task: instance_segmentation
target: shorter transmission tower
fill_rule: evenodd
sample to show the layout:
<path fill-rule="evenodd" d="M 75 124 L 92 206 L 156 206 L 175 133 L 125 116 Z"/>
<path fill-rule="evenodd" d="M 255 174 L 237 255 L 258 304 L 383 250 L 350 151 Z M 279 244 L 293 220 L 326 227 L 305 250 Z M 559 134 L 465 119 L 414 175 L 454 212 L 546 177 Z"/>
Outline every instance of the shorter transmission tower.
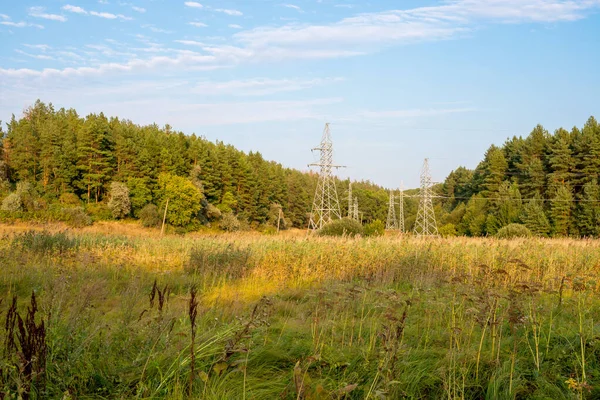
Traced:
<path fill-rule="evenodd" d="M 420 179 L 420 199 L 417 217 L 415 223 L 414 233 L 418 236 L 438 236 L 438 231 L 432 201 L 433 196 L 432 189 L 432 180 L 429 168 L 428 160 L 427 157 L 424 161 Z"/>
<path fill-rule="evenodd" d="M 398 228 L 401 233 L 405 232 L 404 213 L 404 186 L 402 181 L 399 192 L 399 200 L 398 198 L 399 206 L 399 211 Z"/>
<path fill-rule="evenodd" d="M 349 181 L 348 196 L 348 217 L 349 219 L 353 219 L 353 211 L 354 203 L 353 205 L 352 187 L 352 183 L 353 182 Z"/>
<path fill-rule="evenodd" d="M 356 197 L 354 197 L 353 214 L 352 218 L 356 221 L 360 222 L 359 219 L 359 213 L 358 198 Z"/>
<path fill-rule="evenodd" d="M 389 195 L 389 201 L 388 214 L 386 224 L 386 229 L 389 230 L 397 230 L 398 228 L 395 209 L 396 207 L 395 202 L 395 198 L 393 190 L 390 190 Z"/>

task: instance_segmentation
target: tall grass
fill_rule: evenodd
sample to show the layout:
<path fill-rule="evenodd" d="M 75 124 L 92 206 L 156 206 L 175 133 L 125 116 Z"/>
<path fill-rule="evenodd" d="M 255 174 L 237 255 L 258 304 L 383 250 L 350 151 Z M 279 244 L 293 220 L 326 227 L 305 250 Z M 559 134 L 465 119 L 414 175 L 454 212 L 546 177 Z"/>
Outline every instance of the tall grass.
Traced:
<path fill-rule="evenodd" d="M 32 390 L 26 390 L 27 377 L 18 366 L 22 351 L 12 346 L 0 356 L 0 399 L 31 393 L 31 398 L 194 398 L 212 399 L 445 398 L 600 398 L 600 340 L 597 323 L 600 319 L 598 275 L 600 264 L 600 241 L 524 239 L 505 241 L 466 238 L 430 240 L 385 237 L 366 239 L 298 237 L 272 237 L 244 234 L 155 238 L 149 235 L 108 234 L 85 230 L 79 233 L 54 231 L 9 234 L 0 239 L 0 341 L 6 344 L 15 333 L 8 328 L 16 313 L 26 315 L 27 300 L 35 292 L 35 326 L 44 325 L 45 365 L 29 378 Z"/>

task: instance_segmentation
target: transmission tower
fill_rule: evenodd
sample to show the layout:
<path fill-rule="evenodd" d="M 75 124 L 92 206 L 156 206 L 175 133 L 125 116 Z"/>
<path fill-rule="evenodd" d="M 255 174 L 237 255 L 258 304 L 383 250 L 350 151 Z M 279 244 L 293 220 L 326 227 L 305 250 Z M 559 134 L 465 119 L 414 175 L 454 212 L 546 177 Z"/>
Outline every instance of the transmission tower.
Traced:
<path fill-rule="evenodd" d="M 353 214 L 352 218 L 356 221 L 359 221 L 359 213 L 358 198 L 356 197 L 354 197 Z"/>
<path fill-rule="evenodd" d="M 353 218 L 353 206 L 352 187 L 352 183 L 353 182 L 349 181 L 348 198 L 348 218 L 351 219 Z"/>
<path fill-rule="evenodd" d="M 320 162 L 311 164 L 308 166 L 316 166 L 320 167 L 320 173 L 311 212 L 309 224 L 309 229 L 316 230 L 321 228 L 327 223 L 335 218 L 340 219 L 341 215 L 339 202 L 335 184 L 335 179 L 332 173 L 333 168 L 339 168 L 343 166 L 333 165 L 333 147 L 328 123 L 326 123 L 323 133 L 322 139 L 319 147 L 311 149 L 320 151 Z"/>
<path fill-rule="evenodd" d="M 404 213 L 404 187 L 402 182 L 400 187 L 399 194 L 399 213 L 398 228 L 400 232 L 405 232 Z"/>
<path fill-rule="evenodd" d="M 386 224 L 386 229 L 389 230 L 394 230 L 398 229 L 395 208 L 395 198 L 394 193 L 391 189 L 389 195 L 389 203 L 388 214 Z"/>
<path fill-rule="evenodd" d="M 438 236 L 438 233 L 432 201 L 433 194 L 432 191 L 432 179 L 431 177 L 427 157 L 424 161 L 420 179 L 420 199 L 417 217 L 415 224 L 414 233 L 418 236 Z"/>

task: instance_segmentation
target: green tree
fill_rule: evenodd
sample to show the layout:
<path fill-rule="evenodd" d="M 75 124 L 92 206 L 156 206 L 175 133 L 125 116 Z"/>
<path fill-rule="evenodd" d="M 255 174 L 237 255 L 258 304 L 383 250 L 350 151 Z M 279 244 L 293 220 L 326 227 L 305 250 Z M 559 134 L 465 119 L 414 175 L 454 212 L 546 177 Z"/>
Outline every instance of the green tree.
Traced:
<path fill-rule="evenodd" d="M 531 200 L 527 202 L 523 209 L 521 216 L 521 220 L 525 225 L 534 235 L 547 237 L 550 230 L 550 224 L 544 212 L 543 206 L 543 202 L 540 195 L 536 194 Z"/>
<path fill-rule="evenodd" d="M 590 237 L 594 237 L 600 235 L 600 189 L 597 180 L 593 179 L 592 181 L 585 184 L 581 198 L 578 204 L 576 216 L 576 226 L 578 227 L 580 235 Z"/>
<path fill-rule="evenodd" d="M 565 185 L 561 185 L 557 189 L 555 194 L 551 201 L 551 216 L 553 227 L 552 231 L 554 236 L 567 236 L 570 231 L 571 218 L 573 201 L 573 197 L 570 189 Z"/>
<path fill-rule="evenodd" d="M 110 186 L 110 198 L 108 204 L 110 210 L 113 218 L 117 219 L 121 219 L 126 217 L 130 214 L 131 210 L 131 203 L 129 195 L 129 191 L 128 187 L 124 184 L 119 182 L 112 182 Z"/>
<path fill-rule="evenodd" d="M 188 179 L 171 174 L 161 173 L 158 179 L 158 196 L 160 200 L 160 205 L 159 209 L 163 210 L 168 200 L 167 220 L 169 224 L 176 226 L 185 226 L 193 222 L 198 216 L 202 208 L 202 204 L 203 196 L 199 189 Z"/>

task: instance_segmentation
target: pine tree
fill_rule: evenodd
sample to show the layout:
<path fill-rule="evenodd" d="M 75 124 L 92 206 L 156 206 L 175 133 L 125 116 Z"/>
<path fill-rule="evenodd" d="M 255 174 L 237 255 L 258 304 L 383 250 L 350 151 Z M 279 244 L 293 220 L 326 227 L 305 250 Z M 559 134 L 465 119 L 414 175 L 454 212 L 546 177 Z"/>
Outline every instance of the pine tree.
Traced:
<path fill-rule="evenodd" d="M 551 201 L 551 216 L 553 225 L 552 230 L 554 236 L 567 236 L 570 230 L 572 206 L 573 204 L 573 197 L 570 188 L 563 184 L 557 188 L 556 192 Z"/>
<path fill-rule="evenodd" d="M 585 184 L 581 198 L 578 204 L 576 216 L 576 226 L 578 227 L 580 235 L 588 237 L 597 237 L 600 233 L 600 189 L 597 180 L 593 179 L 590 183 Z"/>
<path fill-rule="evenodd" d="M 521 216 L 521 220 L 534 235 L 541 236 L 547 236 L 550 230 L 550 225 L 543 208 L 543 202 L 540 195 L 537 192 L 534 197 L 524 206 Z"/>

